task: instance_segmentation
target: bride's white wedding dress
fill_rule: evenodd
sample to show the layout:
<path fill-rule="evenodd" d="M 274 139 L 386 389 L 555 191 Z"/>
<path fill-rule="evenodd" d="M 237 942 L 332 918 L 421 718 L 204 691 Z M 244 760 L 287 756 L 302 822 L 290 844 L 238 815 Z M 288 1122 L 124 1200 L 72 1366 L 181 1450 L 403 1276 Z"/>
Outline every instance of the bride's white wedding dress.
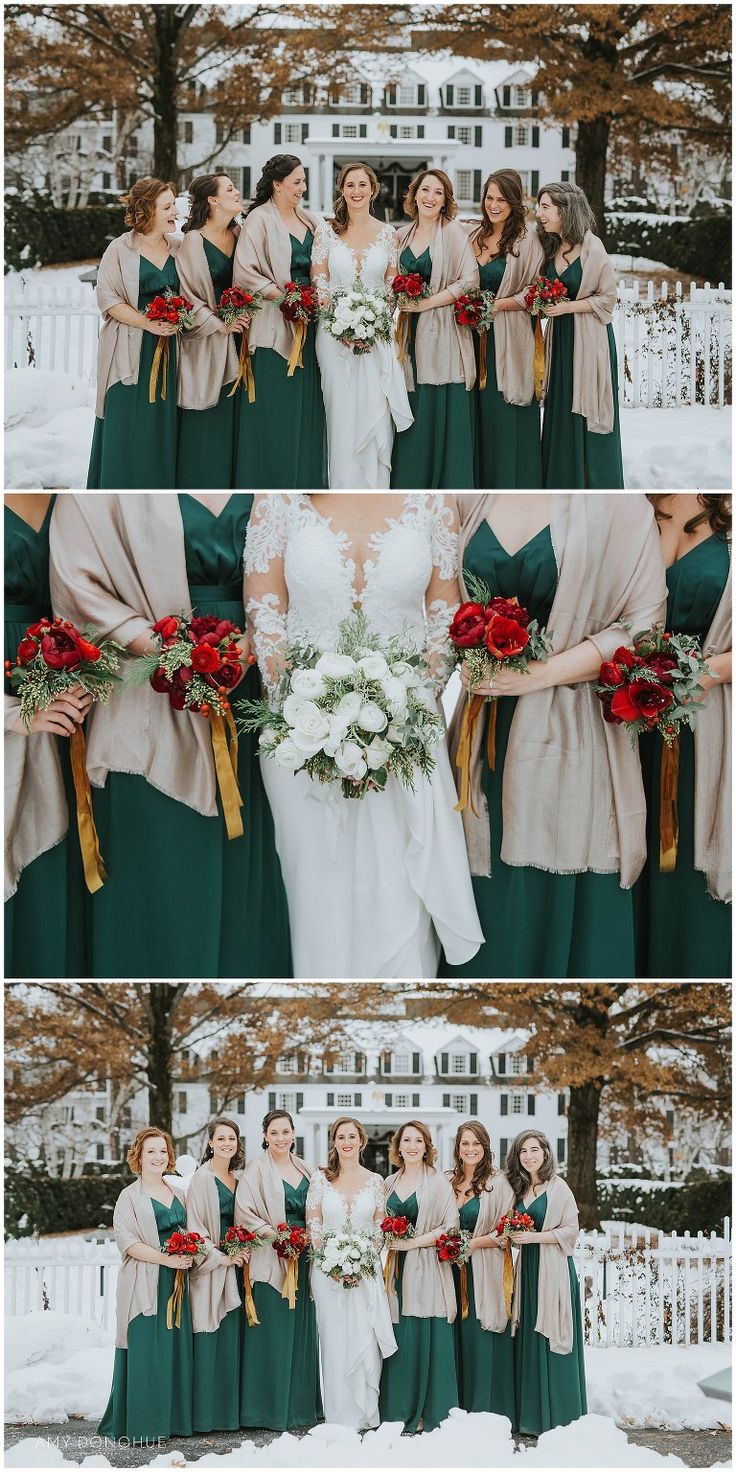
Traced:
<path fill-rule="evenodd" d="M 369 354 L 357 355 L 337 341 L 320 321 L 315 340 L 326 413 L 329 470 L 328 483 L 331 489 L 385 489 L 389 487 L 394 430 L 401 432 L 413 423 L 403 372 L 399 363 L 394 342 L 376 344 Z M 397 238 L 392 226 L 385 224 L 366 252 L 356 253 L 324 220 L 317 229 L 311 259 L 317 273 L 315 283 L 323 300 L 353 288 L 358 280 L 368 289 L 383 292 L 397 269 Z"/>
<path fill-rule="evenodd" d="M 379 1263 L 376 1277 L 364 1279 L 350 1290 L 325 1275 L 315 1261 L 311 1270 L 311 1289 L 316 1309 L 322 1369 L 325 1421 L 362 1430 L 379 1426 L 378 1402 L 382 1362 L 398 1350 Z M 380 1176 L 372 1173 L 350 1201 L 318 1169 L 311 1177 L 307 1200 L 307 1222 L 314 1245 L 320 1246 L 326 1233 L 342 1231 L 347 1228 L 375 1237 L 384 1212 L 384 1186 Z"/>
<path fill-rule="evenodd" d="M 464 837 L 446 744 L 441 740 L 433 749 L 435 768 L 429 777 L 416 776 L 413 792 L 390 776 L 385 790 L 352 801 L 342 797 L 337 783 L 322 787 L 305 773 L 285 770 L 272 758 L 261 757 L 261 772 L 273 815 L 276 841 L 288 900 L 295 977 L 308 978 L 435 978 L 441 944 L 451 965 L 462 965 L 476 953 L 483 939 L 475 905 Z M 454 663 L 445 634 L 458 600 L 456 510 L 453 498 L 430 494 L 405 496 L 399 517 L 381 521 L 369 539 L 370 556 L 357 566 L 347 532 L 335 530 L 306 494 L 269 494 L 258 498 L 249 522 L 246 555 L 248 617 L 264 682 L 271 695 L 278 683 L 278 653 L 292 640 L 306 638 L 323 650 L 335 649 L 340 624 L 360 606 L 372 631 L 382 638 L 401 633 L 423 652 L 438 698 Z"/>

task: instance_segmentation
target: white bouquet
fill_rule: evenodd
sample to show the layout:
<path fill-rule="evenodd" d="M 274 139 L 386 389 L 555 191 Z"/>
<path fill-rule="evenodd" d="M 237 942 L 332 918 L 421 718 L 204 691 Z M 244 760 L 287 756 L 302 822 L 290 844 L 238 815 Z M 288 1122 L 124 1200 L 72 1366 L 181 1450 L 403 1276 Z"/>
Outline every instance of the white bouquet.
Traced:
<path fill-rule="evenodd" d="M 363 1278 L 375 1277 L 378 1264 L 378 1258 L 372 1238 L 366 1234 L 345 1229 L 325 1234 L 322 1246 L 313 1250 L 313 1257 L 323 1273 L 347 1289 L 357 1286 Z"/>
<path fill-rule="evenodd" d="M 348 291 L 335 296 L 329 306 L 322 310 L 321 316 L 330 334 L 355 354 L 363 354 L 371 351 L 377 341 L 390 342 L 393 336 L 393 307 L 382 293 L 368 290 L 359 284 Z"/>
<path fill-rule="evenodd" d="M 366 617 L 360 610 L 342 623 L 336 649 L 325 653 L 308 644 L 292 644 L 287 651 L 287 665 L 274 708 L 265 701 L 242 701 L 235 706 L 239 730 L 261 729 L 260 753 L 293 773 L 304 770 L 319 783 L 341 782 L 344 797 L 361 799 L 371 789 L 383 790 L 391 774 L 413 790 L 415 771 L 427 777 L 435 767 L 432 747 L 443 738 L 444 728 L 437 712 L 432 688 L 416 648 L 395 636 L 383 644 L 369 632 Z"/>

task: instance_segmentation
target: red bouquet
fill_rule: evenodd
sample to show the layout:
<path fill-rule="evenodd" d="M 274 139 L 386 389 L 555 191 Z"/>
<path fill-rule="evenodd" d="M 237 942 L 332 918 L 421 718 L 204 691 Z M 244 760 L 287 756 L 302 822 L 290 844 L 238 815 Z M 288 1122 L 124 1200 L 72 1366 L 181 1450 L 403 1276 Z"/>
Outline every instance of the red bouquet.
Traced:
<path fill-rule="evenodd" d="M 194 1266 L 198 1266 L 207 1257 L 207 1246 L 204 1238 L 198 1233 L 183 1231 L 175 1231 L 163 1245 L 163 1252 L 172 1256 L 182 1255 L 191 1257 Z M 181 1327 L 181 1306 L 183 1301 L 185 1277 L 183 1268 L 175 1271 L 174 1289 L 167 1303 L 167 1328 Z"/>
<path fill-rule="evenodd" d="M 524 300 L 527 309 L 534 318 L 546 315 L 547 308 L 568 298 L 567 288 L 560 279 L 551 280 L 544 276 L 538 276 L 525 294 Z"/>
<path fill-rule="evenodd" d="M 246 1247 L 250 1251 L 267 1244 L 267 1238 L 255 1232 L 250 1231 L 239 1225 L 233 1225 L 227 1232 L 220 1245 L 222 1251 L 231 1257 L 239 1256 Z M 248 1324 L 252 1327 L 259 1324 L 252 1289 L 247 1259 L 242 1262 L 244 1293 L 244 1307 Z"/>
<path fill-rule="evenodd" d="M 183 296 L 174 293 L 168 286 L 163 293 L 155 296 L 145 309 L 145 316 L 151 321 L 166 322 L 176 327 L 177 332 L 193 325 L 194 304 Z M 161 392 L 162 399 L 166 400 L 169 351 L 169 337 L 160 337 L 157 341 L 149 378 L 149 403 L 155 402 L 157 382 L 160 368 L 162 385 Z"/>
<path fill-rule="evenodd" d="M 436 1241 L 435 1248 L 439 1262 L 448 1262 L 452 1265 L 460 1267 L 466 1264 L 470 1257 L 469 1248 L 471 1234 L 462 1230 L 440 1235 Z"/>
<path fill-rule="evenodd" d="M 309 1246 L 309 1234 L 306 1228 L 290 1226 L 284 1221 L 276 1226 L 276 1234 L 271 1244 L 279 1259 L 286 1263 L 286 1277 L 281 1296 L 288 1299 L 290 1310 L 295 1309 L 298 1280 L 299 1259 Z"/>
<path fill-rule="evenodd" d="M 503 1238 L 505 1250 L 503 1273 L 503 1281 L 504 1295 L 507 1318 L 511 1318 L 512 1310 L 514 1279 L 512 1248 L 513 1233 L 518 1232 L 532 1232 L 536 1230 L 533 1218 L 526 1213 L 515 1209 L 500 1218 L 495 1229 L 495 1234 L 499 1237 Z"/>
<path fill-rule="evenodd" d="M 247 292 L 238 287 L 234 286 L 223 290 L 218 305 L 218 316 L 229 326 L 243 318 L 243 328 L 245 329 L 254 315 L 259 311 L 263 303 L 262 294 Z M 239 369 L 228 397 L 233 397 L 241 383 L 245 385 L 250 403 L 255 402 L 256 395 L 253 368 L 249 349 L 247 331 L 243 329 L 239 335 Z"/>
<path fill-rule="evenodd" d="M 409 1239 L 415 1235 L 415 1229 L 406 1216 L 399 1215 L 393 1217 L 387 1216 L 382 1220 L 380 1227 L 384 1241 L 388 1249 L 384 1270 L 384 1284 L 388 1293 L 396 1275 L 397 1261 L 397 1254 L 393 1247 L 396 1241 Z"/>
<path fill-rule="evenodd" d="M 401 311 L 421 299 L 425 298 L 431 294 L 429 285 L 418 272 L 403 274 L 398 274 L 392 279 L 391 288 L 397 305 Z"/>
<path fill-rule="evenodd" d="M 287 376 L 293 376 L 296 367 L 303 367 L 302 353 L 308 325 L 319 316 L 319 301 L 316 288 L 311 285 L 301 285 L 290 280 L 286 285 L 284 293 L 277 299 L 277 304 L 285 319 L 294 324 L 296 328 L 294 341 L 288 362 Z"/>
<path fill-rule="evenodd" d="M 479 391 L 485 390 L 487 383 L 487 342 L 488 332 L 493 320 L 493 306 L 495 299 L 495 294 L 489 290 L 475 288 L 456 299 L 453 308 L 455 320 L 459 326 L 476 332 L 479 337 L 479 352 L 478 381 Z"/>

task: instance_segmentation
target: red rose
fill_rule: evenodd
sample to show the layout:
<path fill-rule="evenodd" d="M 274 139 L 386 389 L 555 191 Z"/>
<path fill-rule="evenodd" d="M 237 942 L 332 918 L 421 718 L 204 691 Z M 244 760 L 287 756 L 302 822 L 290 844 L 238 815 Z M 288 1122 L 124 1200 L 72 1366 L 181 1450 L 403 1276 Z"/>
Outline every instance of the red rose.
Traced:
<path fill-rule="evenodd" d="M 650 725 L 655 724 L 661 714 L 675 702 L 671 692 L 659 684 L 643 680 L 633 680 L 630 685 L 617 689 L 612 698 L 611 712 L 625 722 L 631 722 L 642 718 Z"/>
<path fill-rule="evenodd" d="M 614 653 L 613 658 L 613 662 L 627 669 L 632 669 L 636 667 L 637 663 L 637 658 L 633 651 L 621 645 Z"/>
<path fill-rule="evenodd" d="M 659 681 L 666 684 L 671 683 L 674 677 L 672 672 L 678 669 L 678 661 L 670 655 L 662 653 L 658 653 L 646 659 L 646 666 L 657 674 Z"/>
<path fill-rule="evenodd" d="M 178 620 L 171 616 L 167 616 L 156 622 L 153 626 L 153 632 L 161 635 L 164 640 L 173 638 L 176 634 L 178 629 Z"/>
<path fill-rule="evenodd" d="M 41 640 L 41 654 L 46 664 L 52 669 L 75 669 L 82 661 L 83 656 L 80 644 L 80 637 L 71 625 L 68 629 L 55 625 L 45 633 Z"/>
<path fill-rule="evenodd" d="M 529 635 L 526 629 L 514 619 L 498 614 L 493 614 L 486 627 L 484 641 L 489 652 L 494 658 L 501 659 L 510 658 L 520 653 L 529 642 Z"/>
<path fill-rule="evenodd" d="M 481 604 L 474 602 L 466 602 L 461 605 L 454 618 L 450 627 L 449 634 L 450 638 L 457 647 L 464 648 L 473 648 L 478 647 L 482 644 L 486 627 L 485 610 Z"/>
<path fill-rule="evenodd" d="M 17 654 L 17 658 L 21 664 L 25 666 L 32 662 L 39 650 L 39 644 L 33 639 L 29 638 L 25 638 L 18 644 Z"/>
<path fill-rule="evenodd" d="M 519 604 L 515 598 L 507 599 L 500 597 L 494 597 L 489 604 L 486 612 L 488 617 L 497 613 L 516 622 L 526 629 L 530 620 L 529 610 Z"/>
<path fill-rule="evenodd" d="M 612 662 L 604 662 L 601 666 L 599 673 L 599 680 L 602 684 L 618 686 L 624 683 L 625 677 L 619 667 Z"/>
<path fill-rule="evenodd" d="M 221 662 L 218 651 L 207 644 L 197 644 L 192 653 L 192 667 L 197 673 L 210 674 L 219 669 Z"/>
<path fill-rule="evenodd" d="M 155 670 L 150 679 L 150 683 L 153 689 L 158 693 L 168 693 L 172 687 L 170 682 L 164 670 L 159 668 Z"/>
<path fill-rule="evenodd" d="M 44 617 L 39 622 L 32 624 L 28 627 L 27 634 L 30 636 L 40 640 L 51 626 L 51 621 Z"/>

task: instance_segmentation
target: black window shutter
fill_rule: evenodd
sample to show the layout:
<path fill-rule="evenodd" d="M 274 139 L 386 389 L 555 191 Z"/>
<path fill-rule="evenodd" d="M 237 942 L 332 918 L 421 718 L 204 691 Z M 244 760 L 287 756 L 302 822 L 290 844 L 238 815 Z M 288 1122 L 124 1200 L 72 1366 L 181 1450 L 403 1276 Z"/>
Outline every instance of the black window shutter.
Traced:
<path fill-rule="evenodd" d="M 447 107 L 452 107 L 454 104 L 454 86 L 450 84 L 445 87 L 445 99 Z"/>
<path fill-rule="evenodd" d="M 564 1138 L 559 1138 L 557 1144 L 557 1158 L 558 1164 L 563 1164 L 565 1161 L 566 1149 L 565 1151 L 566 1142 Z"/>
<path fill-rule="evenodd" d="M 238 1097 L 237 1104 L 237 1113 L 243 1115 L 245 1114 L 245 1097 L 242 1095 Z"/>
<path fill-rule="evenodd" d="M 412 1093 L 412 1108 L 418 1108 L 420 1105 L 420 1097 L 419 1093 Z"/>
<path fill-rule="evenodd" d="M 269 1092 L 268 1097 L 268 1103 L 269 1111 L 273 1111 L 276 1107 L 276 1096 L 275 1092 Z"/>
<path fill-rule="evenodd" d="M 476 1117 L 478 1113 L 478 1093 L 470 1093 L 470 1112 L 471 1116 Z"/>
<path fill-rule="evenodd" d="M 383 1056 L 383 1061 L 382 1070 L 385 1075 L 391 1075 L 391 1070 L 392 1062 L 390 1053 L 385 1053 Z"/>
<path fill-rule="evenodd" d="M 540 135 L 540 128 L 535 124 L 532 128 L 532 147 L 537 148 L 539 147 Z"/>
<path fill-rule="evenodd" d="M 282 141 L 282 125 L 279 123 L 274 123 L 274 144 L 280 145 Z"/>
<path fill-rule="evenodd" d="M 362 1071 L 362 1055 L 359 1053 L 354 1054 L 355 1073 L 358 1074 Z"/>
<path fill-rule="evenodd" d="M 359 137 L 364 139 L 367 138 L 367 124 L 361 123 L 359 126 Z"/>
<path fill-rule="evenodd" d="M 354 1107 L 362 1107 L 362 1092 L 355 1092 L 354 1097 Z"/>
<path fill-rule="evenodd" d="M 450 1093 L 444 1093 L 442 1097 L 443 1104 L 443 1108 L 450 1108 Z"/>
<path fill-rule="evenodd" d="M 534 169 L 531 173 L 531 192 L 532 196 L 536 196 L 539 189 L 539 171 Z"/>
<path fill-rule="evenodd" d="M 501 1138 L 500 1143 L 499 1165 L 503 1166 L 507 1154 L 509 1141 L 505 1138 Z"/>
<path fill-rule="evenodd" d="M 513 130 L 511 126 L 505 126 L 504 132 L 505 138 L 504 147 L 509 148 L 513 146 Z"/>
<path fill-rule="evenodd" d="M 417 106 L 424 106 L 426 102 L 426 89 L 425 84 L 418 84 L 417 91 Z"/>
<path fill-rule="evenodd" d="M 557 1104 L 557 1111 L 559 1116 L 564 1116 L 566 1112 L 566 1102 L 564 1093 L 558 1093 Z"/>
<path fill-rule="evenodd" d="M 570 128 L 567 126 L 563 126 L 561 142 L 563 148 L 569 148 L 570 144 Z"/>
<path fill-rule="evenodd" d="M 332 137 L 337 139 L 340 135 L 340 127 L 339 123 L 333 122 L 332 125 Z"/>
<path fill-rule="evenodd" d="M 242 193 L 244 198 L 246 199 L 250 198 L 251 186 L 251 166 L 244 166 L 242 170 Z"/>
<path fill-rule="evenodd" d="M 472 1075 L 476 1074 L 478 1070 L 478 1057 L 477 1053 L 471 1053 L 469 1056 L 469 1074 Z"/>
<path fill-rule="evenodd" d="M 475 87 L 475 107 L 482 107 L 482 85 L 478 84 Z"/>
<path fill-rule="evenodd" d="M 248 125 L 243 128 L 242 133 L 242 140 L 243 144 L 249 145 L 251 142 L 251 127 L 252 126 Z"/>
<path fill-rule="evenodd" d="M 396 139 L 398 135 L 398 130 L 397 125 L 390 125 L 390 136 L 394 139 Z"/>
<path fill-rule="evenodd" d="M 299 1112 L 303 1108 L 304 1102 L 304 1096 L 303 1092 L 297 1092 L 296 1097 L 296 1111 Z"/>
<path fill-rule="evenodd" d="M 473 203 L 479 203 L 480 201 L 482 182 L 482 170 L 473 170 Z"/>
<path fill-rule="evenodd" d="M 326 1096 L 327 1105 L 328 1109 L 334 1107 L 334 1103 L 335 1097 L 334 1092 L 328 1092 Z"/>
<path fill-rule="evenodd" d="M 390 106 L 394 106 L 396 102 L 396 88 L 395 84 L 389 84 L 384 91 L 384 104 Z"/>
<path fill-rule="evenodd" d="M 533 1116 L 535 1115 L 535 1096 L 532 1094 L 528 1094 L 528 1115 Z"/>
<path fill-rule="evenodd" d="M 506 1053 L 499 1053 L 497 1061 L 497 1073 L 500 1075 L 506 1075 Z"/>
<path fill-rule="evenodd" d="M 361 105 L 366 105 L 369 101 L 368 83 L 360 83 L 360 99 Z"/>
<path fill-rule="evenodd" d="M 446 1075 L 449 1071 L 449 1053 L 442 1052 L 440 1058 L 440 1072 Z"/>
<path fill-rule="evenodd" d="M 393 1108 L 393 1094 L 388 1092 L 385 1096 L 385 1102 L 387 1108 Z"/>
<path fill-rule="evenodd" d="M 561 182 L 568 182 L 570 178 L 569 170 L 562 170 L 560 176 Z"/>
<path fill-rule="evenodd" d="M 527 1055 L 526 1062 L 526 1068 L 527 1074 L 534 1072 L 534 1059 L 531 1055 Z"/>
<path fill-rule="evenodd" d="M 425 128 L 424 124 L 419 124 L 417 127 L 417 136 L 419 139 L 423 139 L 425 135 Z"/>
<path fill-rule="evenodd" d="M 531 96 L 531 102 L 533 107 L 537 107 L 539 103 L 539 91 L 536 89 L 532 89 Z"/>
<path fill-rule="evenodd" d="M 309 133 L 309 123 L 302 123 L 301 128 L 301 139 L 302 143 L 306 143 Z"/>
<path fill-rule="evenodd" d="M 421 1070 L 421 1054 L 415 1051 L 412 1055 L 412 1070 L 413 1074 L 418 1075 Z"/>
<path fill-rule="evenodd" d="M 448 139 L 454 139 L 456 130 L 454 125 L 448 125 Z"/>
<path fill-rule="evenodd" d="M 511 103 L 511 90 L 510 86 L 504 86 L 502 90 L 503 96 L 503 107 L 510 107 Z"/>
<path fill-rule="evenodd" d="M 502 1094 L 500 1097 L 500 1112 L 501 1116 L 508 1116 L 508 1095 Z"/>
<path fill-rule="evenodd" d="M 474 130 L 474 143 L 476 148 L 482 147 L 483 137 L 483 131 L 481 126 L 476 126 Z"/>

